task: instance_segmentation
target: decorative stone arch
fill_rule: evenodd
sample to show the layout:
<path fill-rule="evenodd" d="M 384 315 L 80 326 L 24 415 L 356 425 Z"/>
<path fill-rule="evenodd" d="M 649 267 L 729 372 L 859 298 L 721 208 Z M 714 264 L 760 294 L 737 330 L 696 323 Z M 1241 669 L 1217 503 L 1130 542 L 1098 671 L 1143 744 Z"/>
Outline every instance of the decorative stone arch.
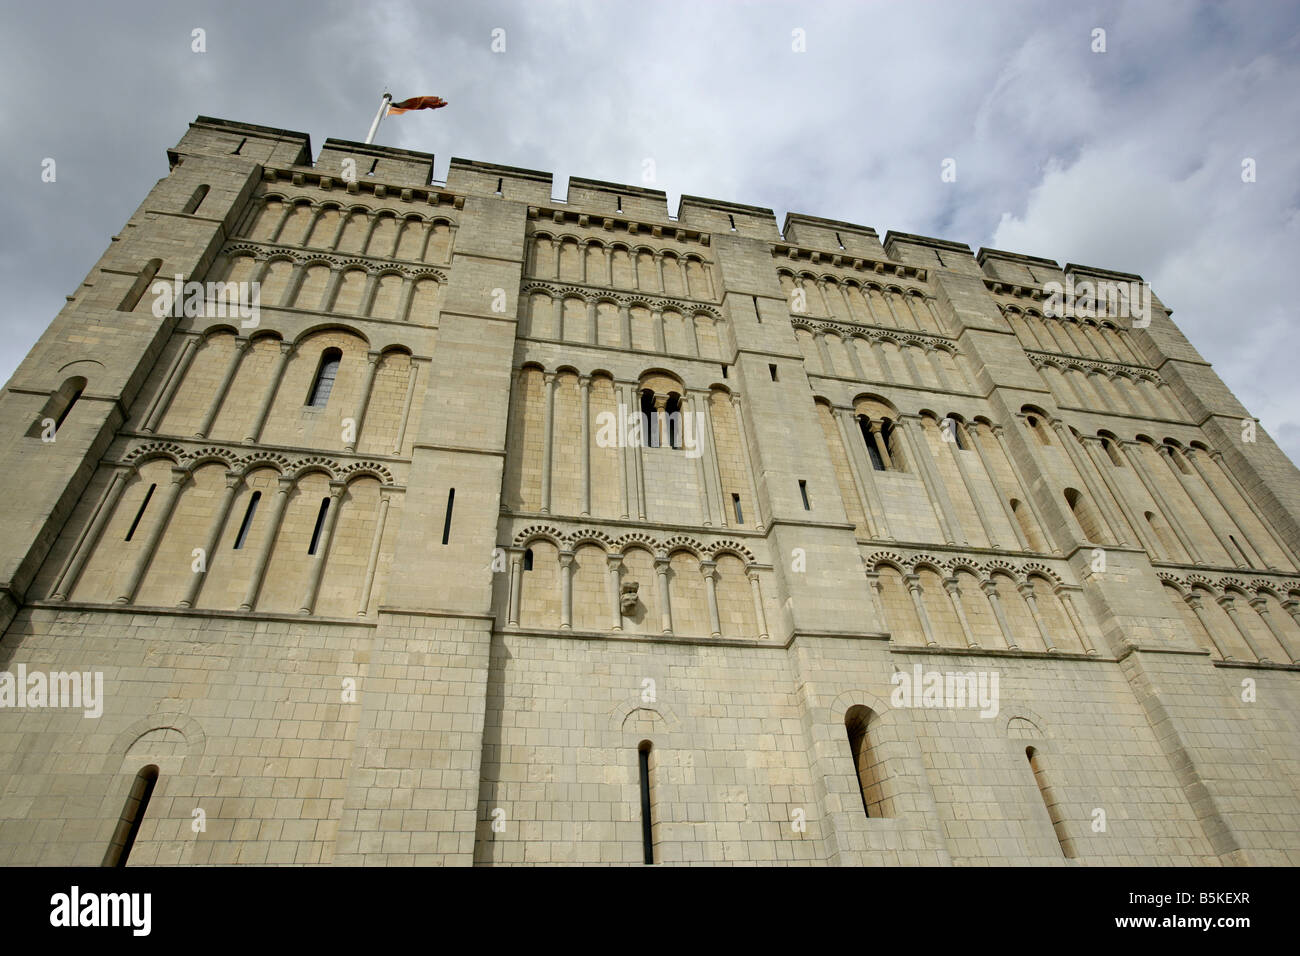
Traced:
<path fill-rule="evenodd" d="M 747 570 L 753 569 L 757 565 L 757 561 L 753 553 L 743 545 L 733 540 L 728 539 L 714 543 L 703 549 L 702 553 L 707 553 L 708 558 L 716 560 L 718 556 L 725 554 L 731 554 L 745 563 Z"/>
<path fill-rule="evenodd" d="M 364 477 L 371 477 L 377 479 L 382 485 L 391 486 L 394 482 L 392 474 L 386 466 L 379 462 L 363 460 L 351 464 L 341 469 L 336 466 L 338 479 L 350 484 L 355 480 Z"/>
<path fill-rule="evenodd" d="M 1041 562 L 1029 561 L 1021 564 L 1020 573 L 1025 581 L 1031 575 L 1038 575 L 1045 578 L 1055 587 L 1067 586 L 1065 582 L 1056 571 Z"/>
<path fill-rule="evenodd" d="M 320 457 L 314 457 L 297 462 L 288 476 L 296 486 L 300 484 L 304 478 L 314 473 L 320 473 L 325 475 L 328 481 L 333 482 L 339 478 L 336 471 L 337 465 L 333 460 Z"/>
<path fill-rule="evenodd" d="M 650 551 L 653 556 L 662 552 L 662 544 L 652 536 L 643 532 L 630 532 L 614 539 L 613 546 L 621 553 L 625 552 L 629 547 L 638 547 Z"/>
<path fill-rule="evenodd" d="M 534 525 L 525 528 L 516 534 L 513 541 L 514 548 L 526 549 L 532 541 L 540 539 L 548 541 L 560 550 L 566 550 L 567 542 L 565 535 L 553 526 L 545 525 Z"/>
<path fill-rule="evenodd" d="M 877 573 L 882 566 L 890 567 L 901 575 L 906 575 L 910 573 L 910 561 L 895 552 L 877 552 L 864 559 L 864 565 L 873 573 Z"/>
<path fill-rule="evenodd" d="M 131 466 L 133 470 L 138 470 L 140 466 L 152 460 L 160 458 L 170 460 L 174 467 L 181 467 L 185 462 L 187 453 L 184 447 L 172 442 L 162 441 L 152 441 L 136 447 L 127 452 L 119 461 L 120 464 Z"/>
<path fill-rule="evenodd" d="M 620 733 L 624 733 L 630 721 L 634 721 L 640 718 L 660 722 L 667 733 L 678 733 L 681 728 L 681 721 L 674 709 L 660 697 L 656 686 L 656 700 L 652 702 L 643 701 L 639 691 L 617 702 L 606 714 L 607 727 Z M 638 738 L 630 744 L 634 748 L 644 735 L 634 735 Z"/>
<path fill-rule="evenodd" d="M 999 717 L 1001 736 L 1007 740 L 1018 743 L 1012 748 L 1018 752 L 1023 745 L 1018 742 L 1028 740 L 1047 741 L 1053 739 L 1048 722 L 1033 710 L 1017 702 L 1002 702 Z"/>
<path fill-rule="evenodd" d="M 920 553 L 912 556 L 910 560 L 910 569 L 912 573 L 916 573 L 923 569 L 928 568 L 943 577 L 949 576 L 950 572 L 948 561 L 932 554 L 926 553 Z"/>
<path fill-rule="evenodd" d="M 229 471 L 236 471 L 239 466 L 240 457 L 226 447 L 208 446 L 188 453 L 183 468 L 192 473 L 205 465 L 214 463 L 224 465 Z"/>
<path fill-rule="evenodd" d="M 363 331 L 346 322 L 332 321 L 326 321 L 311 325 L 301 331 L 293 341 L 292 344 L 295 350 L 300 350 L 304 342 L 316 335 L 331 332 L 339 332 L 357 337 L 366 347 L 368 351 L 371 347 L 370 339 Z"/>
<path fill-rule="evenodd" d="M 949 560 L 948 567 L 951 575 L 955 575 L 959 572 L 968 572 L 982 581 L 986 576 L 984 565 L 970 558 L 962 556 L 958 556 Z"/>
<path fill-rule="evenodd" d="M 596 545 L 609 554 L 614 546 L 614 542 L 611 536 L 600 530 L 588 528 L 581 528 L 564 537 L 570 549 L 575 550 L 580 546 L 584 544 Z"/>
<path fill-rule="evenodd" d="M 205 344 L 212 338 L 218 335 L 225 334 L 231 334 L 239 337 L 240 331 L 236 327 L 227 323 L 220 323 L 208 327 L 199 333 L 201 344 Z"/>
<path fill-rule="evenodd" d="M 94 359 L 85 358 L 81 359 L 75 359 L 66 363 L 56 370 L 56 376 L 67 377 L 70 373 L 78 375 L 88 380 L 93 371 L 92 367 L 104 369 L 103 363 Z M 78 368 L 73 372 L 74 366 L 89 366 L 86 368 Z"/>
<path fill-rule="evenodd" d="M 705 560 L 707 556 L 707 551 L 699 541 L 691 537 L 680 535 L 676 535 L 662 542 L 661 549 L 663 554 L 668 557 L 677 552 L 686 551 L 698 560 Z"/>
<path fill-rule="evenodd" d="M 239 472 L 241 476 L 246 476 L 251 472 L 258 469 L 269 467 L 275 470 L 282 476 L 286 476 L 292 470 L 293 464 L 290 458 L 277 452 L 264 450 L 253 452 L 239 458 Z"/>
<path fill-rule="evenodd" d="M 203 754 L 206 746 L 206 736 L 199 722 L 185 713 L 163 711 L 138 719 L 115 737 L 111 752 L 126 757 L 140 741 L 152 732 L 162 730 L 174 730 L 185 738 L 186 757 L 198 757 Z"/>

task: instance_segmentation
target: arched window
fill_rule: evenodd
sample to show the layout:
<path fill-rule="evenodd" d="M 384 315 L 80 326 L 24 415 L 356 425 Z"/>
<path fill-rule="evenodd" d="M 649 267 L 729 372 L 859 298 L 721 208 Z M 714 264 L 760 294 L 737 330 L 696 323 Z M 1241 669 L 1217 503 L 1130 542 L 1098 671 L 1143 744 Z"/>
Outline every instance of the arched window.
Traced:
<path fill-rule="evenodd" d="M 1051 441 L 1045 424 L 1041 419 L 1036 416 L 1031 414 L 1026 417 L 1026 422 L 1037 438 L 1040 443 L 1045 446 L 1051 446 Z"/>
<path fill-rule="evenodd" d="M 887 465 L 891 470 L 906 471 L 905 463 L 901 451 L 901 443 L 898 439 L 897 430 L 893 421 L 887 418 L 882 418 L 880 424 L 879 431 L 884 447 L 884 451 L 887 458 Z"/>
<path fill-rule="evenodd" d="M 258 503 L 261 497 L 261 491 L 254 491 L 250 498 L 248 505 L 233 546 L 235 550 L 242 549 L 246 540 Z"/>
<path fill-rule="evenodd" d="M 162 259 L 155 258 L 148 261 L 141 269 L 131 287 L 118 305 L 116 310 L 129 312 L 135 309 L 140 300 L 153 281 L 162 265 Z"/>
<path fill-rule="evenodd" d="M 643 433 L 643 442 L 645 447 L 660 447 L 659 425 L 655 406 L 653 390 L 644 389 L 641 394 L 641 400 L 640 404 L 641 410 Z"/>
<path fill-rule="evenodd" d="M 670 448 L 678 449 L 682 448 L 682 425 L 681 404 L 679 396 L 671 393 L 665 404 L 665 409 L 667 420 L 667 429 Z"/>
<path fill-rule="evenodd" d="M 325 407 L 327 403 L 335 381 L 341 360 L 341 351 L 336 348 L 328 348 L 323 351 L 318 369 L 308 396 L 307 405 L 313 407 Z"/>
<path fill-rule="evenodd" d="M 182 210 L 182 214 L 191 214 L 195 213 L 205 198 L 209 191 L 209 187 L 206 183 L 196 188 L 194 192 L 186 203 Z"/>
<path fill-rule="evenodd" d="M 112 839 L 102 862 L 103 867 L 122 867 L 126 866 L 151 796 L 158 780 L 159 768 L 152 764 L 143 768 L 137 773 L 125 803 Z"/>
<path fill-rule="evenodd" d="M 1064 496 L 1087 541 L 1099 543 L 1103 541 L 1100 524 L 1089 501 L 1078 490 L 1071 488 L 1065 488 Z"/>
<path fill-rule="evenodd" d="M 27 437 L 42 437 L 46 428 L 45 421 L 53 420 L 55 434 L 62 425 L 83 393 L 88 380 L 80 376 L 75 376 L 68 379 L 52 394 L 43 407 L 36 421 L 27 432 Z"/>
<path fill-rule="evenodd" d="M 952 423 L 946 427 L 952 428 L 953 438 L 958 450 L 970 450 L 969 438 L 966 435 L 964 424 L 956 418 L 950 416 L 947 420 Z"/>
<path fill-rule="evenodd" d="M 1102 446 L 1114 466 L 1120 468 L 1124 467 L 1124 463 L 1113 441 L 1107 437 L 1101 436 L 1101 442 Z"/>
<path fill-rule="evenodd" d="M 1176 446 L 1169 443 L 1165 443 L 1167 453 L 1177 469 L 1184 475 L 1191 475 L 1191 470 L 1184 459 L 1180 449 Z"/>
<path fill-rule="evenodd" d="M 857 420 L 873 469 L 879 471 L 886 470 L 882 456 L 872 436 L 870 422 L 866 416 L 857 416 Z"/>
<path fill-rule="evenodd" d="M 533 570 L 534 555 L 532 548 L 525 549 L 523 560 L 523 571 L 528 572 Z"/>
<path fill-rule="evenodd" d="M 1162 517 L 1148 510 L 1144 515 L 1145 519 L 1160 545 L 1164 553 L 1156 557 L 1169 561 L 1178 561 L 1181 552 L 1181 548 Z"/>
<path fill-rule="evenodd" d="M 1070 860 L 1077 857 L 1066 827 L 1064 813 L 1042 767 L 1037 749 L 1031 746 L 1026 748 L 1026 754 L 1042 799 L 1046 808 L 1063 855 Z"/>
<path fill-rule="evenodd" d="M 650 757 L 653 746 L 650 740 L 642 740 L 638 746 L 638 755 L 643 851 L 643 860 L 645 864 L 654 864 L 654 859 L 652 795 L 650 775 Z"/>
<path fill-rule="evenodd" d="M 882 763 L 872 744 L 870 733 L 876 715 L 864 705 L 855 705 L 846 712 L 845 726 L 865 815 L 869 818 L 880 818 L 892 816 L 892 809 L 883 789 L 885 775 Z"/>
<path fill-rule="evenodd" d="M 1030 515 L 1028 507 L 1018 499 L 1012 498 L 1010 502 L 1010 507 L 1031 550 L 1039 552 L 1045 552 L 1047 548 Z"/>

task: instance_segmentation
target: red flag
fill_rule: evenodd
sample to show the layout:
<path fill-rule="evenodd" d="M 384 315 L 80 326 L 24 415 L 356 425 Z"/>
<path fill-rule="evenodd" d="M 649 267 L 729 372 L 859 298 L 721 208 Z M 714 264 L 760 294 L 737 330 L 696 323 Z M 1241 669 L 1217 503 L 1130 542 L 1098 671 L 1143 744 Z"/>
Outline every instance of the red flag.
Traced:
<path fill-rule="evenodd" d="M 420 96 L 407 99 L 391 105 L 387 111 L 388 115 L 399 115 L 410 110 L 435 109 L 448 105 L 447 101 L 437 96 Z"/>

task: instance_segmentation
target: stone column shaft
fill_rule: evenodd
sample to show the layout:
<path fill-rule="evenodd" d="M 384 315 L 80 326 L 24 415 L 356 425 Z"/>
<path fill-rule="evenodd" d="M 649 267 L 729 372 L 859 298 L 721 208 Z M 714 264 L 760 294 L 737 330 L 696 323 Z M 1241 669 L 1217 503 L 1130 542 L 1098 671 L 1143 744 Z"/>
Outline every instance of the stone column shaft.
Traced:
<path fill-rule="evenodd" d="M 192 571 L 190 581 L 178 606 L 183 607 L 193 607 L 219 546 L 220 535 L 226 524 L 237 492 L 243 483 L 243 476 L 227 472 L 226 477 L 226 487 L 221 501 L 212 519 L 202 548 L 204 571 Z"/>
<path fill-rule="evenodd" d="M 381 545 L 391 500 L 389 495 L 385 494 L 381 489 L 380 496 L 379 510 L 373 535 L 360 599 L 357 613 L 358 617 L 366 617 L 374 581 L 376 575 Z"/>
<path fill-rule="evenodd" d="M 703 561 L 700 566 L 705 583 L 705 590 L 712 637 L 717 638 L 721 637 L 720 619 L 716 591 L 716 582 L 717 576 L 716 563 L 712 561 Z"/>
<path fill-rule="evenodd" d="M 541 513 L 550 513 L 551 503 L 552 458 L 554 427 L 554 399 L 556 376 L 555 372 L 545 372 L 544 376 L 545 388 L 544 411 L 544 428 L 541 485 Z"/>
<path fill-rule="evenodd" d="M 769 635 L 759 575 L 757 569 L 751 567 L 747 569 L 747 577 L 751 586 L 751 594 L 755 610 L 756 620 L 759 630 L 759 640 L 767 640 Z"/>
<path fill-rule="evenodd" d="M 244 439 L 246 444 L 259 442 L 279 386 L 290 358 L 295 350 L 295 345 L 283 342 L 279 342 L 279 354 L 276 364 L 266 383 L 257 413 Z"/>
<path fill-rule="evenodd" d="M 267 524 L 252 575 L 239 609 L 246 611 L 254 609 L 284 513 L 294 483 L 293 479 L 281 478 L 278 482 L 278 488 L 270 519 Z"/>
<path fill-rule="evenodd" d="M 200 335 L 187 336 L 181 351 L 170 369 L 162 389 L 144 417 L 140 431 L 150 434 L 154 433 L 169 407 L 179 386 L 185 377 L 191 364 L 198 347 L 202 342 Z"/>
<path fill-rule="evenodd" d="M 107 522 L 114 513 L 130 475 L 127 469 L 119 467 L 115 470 L 111 480 L 96 508 L 89 523 L 77 541 L 52 589 L 50 601 L 65 601 L 74 589 L 86 562 L 95 549 Z"/>
<path fill-rule="evenodd" d="M 312 614 L 317 598 L 325 564 L 331 544 L 333 531 L 336 526 L 341 505 L 341 498 L 346 486 L 341 482 L 333 481 L 329 484 L 330 489 L 329 504 L 323 528 L 317 542 L 316 554 L 312 555 L 307 585 L 299 609 L 299 614 Z"/>

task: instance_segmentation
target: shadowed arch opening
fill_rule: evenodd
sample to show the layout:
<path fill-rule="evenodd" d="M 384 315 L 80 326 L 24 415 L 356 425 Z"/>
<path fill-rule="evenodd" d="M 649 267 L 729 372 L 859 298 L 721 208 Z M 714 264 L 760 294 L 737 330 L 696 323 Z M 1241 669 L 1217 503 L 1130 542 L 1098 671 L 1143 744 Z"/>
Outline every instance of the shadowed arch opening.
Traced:
<path fill-rule="evenodd" d="M 137 836 L 150 799 L 158 781 L 159 769 L 157 765 L 150 764 L 138 771 L 126 800 L 114 834 L 101 865 L 105 867 L 125 867 Z"/>
<path fill-rule="evenodd" d="M 1063 856 L 1069 859 L 1076 858 L 1076 853 L 1066 827 L 1064 812 L 1043 768 L 1041 758 L 1037 749 L 1030 745 L 1025 752 L 1041 796 L 1049 816 Z"/>
<path fill-rule="evenodd" d="M 868 818 L 885 818 L 893 815 L 892 805 L 884 790 L 885 775 L 883 762 L 872 739 L 877 720 L 873 710 L 863 705 L 853 705 L 845 714 L 845 726 L 864 812 Z"/>

